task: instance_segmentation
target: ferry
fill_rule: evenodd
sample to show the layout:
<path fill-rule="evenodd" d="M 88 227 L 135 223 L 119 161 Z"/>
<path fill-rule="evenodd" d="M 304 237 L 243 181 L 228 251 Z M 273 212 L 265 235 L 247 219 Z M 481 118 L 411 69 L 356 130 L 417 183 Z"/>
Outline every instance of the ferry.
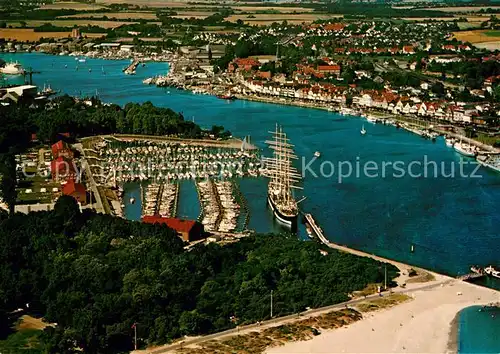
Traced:
<path fill-rule="evenodd" d="M 8 75 L 22 75 L 26 72 L 18 62 L 9 62 L 11 63 L 7 63 L 2 67 L 0 67 L 0 73 Z"/>
<path fill-rule="evenodd" d="M 476 149 L 472 145 L 461 142 L 459 142 L 454 144 L 454 149 L 460 154 L 467 157 L 475 157 L 476 153 Z"/>
<path fill-rule="evenodd" d="M 294 153 L 292 144 L 290 144 L 286 134 L 277 124 L 276 129 L 273 133 L 273 140 L 265 141 L 273 151 L 273 157 L 264 159 L 267 166 L 265 170 L 265 176 L 270 178 L 268 186 L 268 194 L 267 201 L 276 219 L 281 223 L 294 231 L 297 229 L 297 223 L 299 212 L 298 205 L 301 201 L 296 201 L 293 195 L 293 189 L 303 189 L 296 184 L 301 181 L 301 177 L 297 170 L 292 166 L 292 159 L 298 159 Z"/>
<path fill-rule="evenodd" d="M 485 268 L 484 269 L 484 273 L 490 276 L 494 277 L 498 279 L 500 279 L 500 271 L 495 269 L 492 265 L 489 266 Z"/>

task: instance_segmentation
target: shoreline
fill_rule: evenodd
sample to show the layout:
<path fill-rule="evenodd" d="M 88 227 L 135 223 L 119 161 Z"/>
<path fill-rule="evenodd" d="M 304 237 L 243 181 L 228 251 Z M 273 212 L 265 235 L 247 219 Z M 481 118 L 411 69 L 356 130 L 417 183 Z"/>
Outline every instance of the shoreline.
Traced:
<path fill-rule="evenodd" d="M 449 337 L 447 347 L 447 352 L 450 353 L 458 353 L 459 334 L 459 330 L 460 312 L 464 309 L 460 309 L 462 310 L 458 311 L 453 319 L 450 324 Z"/>
<path fill-rule="evenodd" d="M 345 328 L 325 331 L 320 335 L 308 341 L 286 343 L 284 346 L 266 349 L 265 353 L 270 354 L 329 353 L 349 352 L 366 353 L 402 353 L 406 352 L 435 353 L 457 353 L 459 340 L 459 317 L 462 310 L 472 306 L 483 306 L 500 300 L 500 292 L 457 280 L 444 283 L 438 281 L 439 286 L 427 290 L 423 289 L 417 289 L 409 295 L 414 299 L 396 305 L 392 307 L 371 313 L 363 313 L 363 319 Z M 365 337 L 364 341 L 358 340 Z"/>

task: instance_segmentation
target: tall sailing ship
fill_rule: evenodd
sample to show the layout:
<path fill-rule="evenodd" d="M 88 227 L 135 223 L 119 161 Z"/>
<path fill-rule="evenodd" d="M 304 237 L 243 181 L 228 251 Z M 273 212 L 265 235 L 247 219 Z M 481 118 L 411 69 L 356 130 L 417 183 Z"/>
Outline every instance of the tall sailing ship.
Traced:
<path fill-rule="evenodd" d="M 273 157 L 265 159 L 266 167 L 264 173 L 270 180 L 268 186 L 268 203 L 272 210 L 277 220 L 293 230 L 297 228 L 297 223 L 299 212 L 298 203 L 294 196 L 293 189 L 303 189 L 297 185 L 301 181 L 301 177 L 297 170 L 292 166 L 292 161 L 297 158 L 293 150 L 293 145 L 289 143 L 287 136 L 280 127 L 276 124 L 276 130 L 272 132 L 273 140 L 265 141 L 273 151 Z"/>

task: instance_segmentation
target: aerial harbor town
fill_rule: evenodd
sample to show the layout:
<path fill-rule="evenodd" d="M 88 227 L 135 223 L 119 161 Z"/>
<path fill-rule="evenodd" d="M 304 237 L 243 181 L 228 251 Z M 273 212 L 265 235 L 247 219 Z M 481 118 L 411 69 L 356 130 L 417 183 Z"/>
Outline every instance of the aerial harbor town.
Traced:
<path fill-rule="evenodd" d="M 273 1 L 99 0 L 95 1 L 15 0 L 0 6 L 0 234 L 1 241 L 0 312 L 6 325 L 0 326 L 0 352 L 67 353 L 292 353 L 388 352 L 493 353 L 500 352 L 500 188 L 500 7 L 493 2 L 368 1 Z"/>

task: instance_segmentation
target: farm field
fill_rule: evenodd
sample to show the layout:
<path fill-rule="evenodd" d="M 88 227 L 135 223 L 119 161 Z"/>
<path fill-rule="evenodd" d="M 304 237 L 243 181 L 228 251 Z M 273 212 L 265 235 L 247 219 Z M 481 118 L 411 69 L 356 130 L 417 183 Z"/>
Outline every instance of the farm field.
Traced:
<path fill-rule="evenodd" d="M 491 51 L 500 50 L 500 39 L 499 41 L 485 42 L 475 44 L 475 47 L 482 49 L 486 49 Z"/>
<path fill-rule="evenodd" d="M 97 10 L 105 8 L 104 6 L 96 4 L 92 4 L 76 2 L 56 2 L 52 4 L 46 4 L 40 7 L 42 9 L 62 9 L 87 10 Z"/>
<path fill-rule="evenodd" d="M 110 21 L 88 20 L 69 19 L 67 20 L 54 20 L 50 21 L 44 20 L 43 21 L 37 20 L 30 20 L 26 21 L 27 27 L 38 27 L 46 23 L 50 22 L 52 25 L 60 27 L 86 26 L 88 25 L 97 26 L 108 29 L 113 28 L 119 27 L 125 24 L 137 23 L 138 22 L 118 21 Z M 20 23 L 8 23 L 11 25 L 16 26 L 20 26 Z"/>
<path fill-rule="evenodd" d="M 485 35 L 491 37 L 500 37 L 500 30 L 488 30 L 484 32 Z"/>
<path fill-rule="evenodd" d="M 430 10 L 446 12 L 451 13 L 456 13 L 473 12 L 477 12 L 481 10 L 494 9 L 499 9 L 500 7 L 500 6 L 460 6 L 458 7 L 433 7 L 425 8 L 425 10 Z"/>
<path fill-rule="evenodd" d="M 220 3 L 216 2 L 209 2 L 197 4 L 188 4 L 188 1 L 180 1 L 164 0 L 166 1 L 158 0 L 98 0 L 100 5 L 121 4 L 128 4 L 142 6 L 147 6 L 153 8 L 186 8 L 214 6 L 220 6 Z M 196 2 L 201 2 L 200 0 Z"/>
<path fill-rule="evenodd" d="M 465 42 L 469 42 L 473 44 L 479 43 L 490 42 L 496 42 L 492 39 L 496 36 L 500 36 L 500 31 L 482 30 L 472 30 L 470 31 L 466 31 L 454 32 L 454 38 Z M 495 35 L 491 35 L 494 31 Z M 500 43 L 500 37 L 498 41 Z M 491 34 L 486 34 L 489 32 Z"/>
<path fill-rule="evenodd" d="M 66 38 L 71 36 L 71 32 L 36 32 L 32 29 L 24 29 L 14 28 L 10 29 L 9 28 L 5 29 L 0 29 L 0 38 L 4 38 L 9 41 L 9 40 L 13 40 L 27 42 L 39 41 L 42 38 Z M 84 33 L 82 35 L 92 38 L 100 38 L 106 34 Z"/>
<path fill-rule="evenodd" d="M 315 10 L 311 8 L 297 7 L 293 7 L 265 6 L 231 6 L 232 9 L 236 11 L 253 13 L 261 11 L 278 11 L 282 13 L 309 13 Z"/>
<path fill-rule="evenodd" d="M 82 13 L 73 15 L 61 16 L 56 19 L 67 19 L 90 18 L 101 18 L 105 16 L 109 18 L 124 19 L 122 20 L 131 19 L 140 19 L 153 20 L 158 18 L 154 12 L 111 12 L 109 13 Z"/>
<path fill-rule="evenodd" d="M 253 25 L 266 25 L 271 24 L 274 22 L 282 22 L 286 20 L 287 22 L 292 24 L 309 23 L 320 19 L 325 20 L 332 18 L 342 17 L 342 15 L 320 14 L 258 14 L 248 15 L 232 15 L 227 18 L 228 21 L 235 22 L 240 19 L 244 21 L 245 23 Z"/>
<path fill-rule="evenodd" d="M 178 14 L 171 17 L 178 18 L 192 18 L 201 19 L 205 18 L 214 14 L 216 12 L 198 11 L 176 11 L 177 13 Z"/>

